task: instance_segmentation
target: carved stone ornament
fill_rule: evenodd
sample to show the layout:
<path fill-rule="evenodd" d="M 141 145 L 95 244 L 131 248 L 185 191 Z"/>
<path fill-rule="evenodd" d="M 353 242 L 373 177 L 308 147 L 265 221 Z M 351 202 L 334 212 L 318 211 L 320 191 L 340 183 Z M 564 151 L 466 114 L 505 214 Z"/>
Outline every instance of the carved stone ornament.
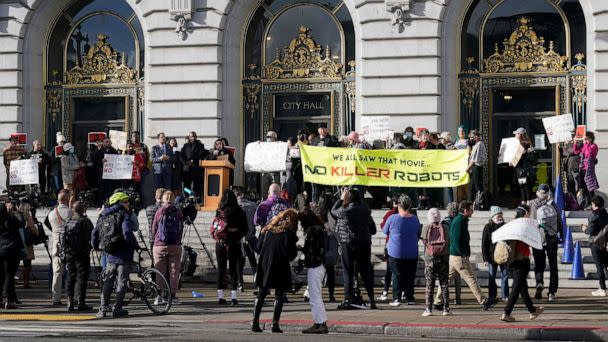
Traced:
<path fill-rule="evenodd" d="M 482 71 L 490 73 L 525 72 L 544 72 L 567 71 L 566 63 L 568 58 L 560 55 L 554 51 L 554 46 L 553 41 L 549 41 L 549 52 L 544 48 L 545 41 L 543 37 L 538 37 L 536 33 L 529 24 L 530 20 L 522 16 L 518 21 L 519 26 L 508 38 L 503 41 L 504 51 L 499 54 L 498 44 L 495 44 L 495 52 L 482 62 Z"/>
<path fill-rule="evenodd" d="M 174 14 L 170 17 L 175 21 L 176 21 L 176 26 L 175 31 L 177 34 L 179 39 L 184 40 L 187 38 L 187 35 L 190 29 L 190 25 L 189 23 L 191 19 L 191 13 L 176 13 L 178 14 Z"/>
<path fill-rule="evenodd" d="M 402 31 L 406 21 L 406 16 L 407 12 L 409 12 L 411 4 L 411 0 L 385 0 L 386 10 L 391 13 L 391 20 L 393 27 L 397 30 Z"/>
<path fill-rule="evenodd" d="M 300 26 L 298 30 L 298 36 L 291 40 L 290 44 L 284 48 L 283 56 L 277 49 L 274 61 L 264 67 L 264 77 L 271 80 L 280 79 L 328 78 L 340 78 L 343 65 L 337 61 L 332 60 L 329 45 L 325 49 L 324 54 L 322 54 L 322 48 L 315 42 L 311 36 L 309 27 Z"/>
<path fill-rule="evenodd" d="M 128 67 L 125 62 L 126 58 L 124 52 L 120 57 L 120 62 L 118 54 L 107 41 L 108 36 L 102 33 L 98 34 L 96 43 L 90 47 L 83 59 L 81 66 L 77 60 L 75 66 L 66 73 L 66 84 L 93 84 L 112 83 L 127 84 L 136 83 L 137 71 Z"/>

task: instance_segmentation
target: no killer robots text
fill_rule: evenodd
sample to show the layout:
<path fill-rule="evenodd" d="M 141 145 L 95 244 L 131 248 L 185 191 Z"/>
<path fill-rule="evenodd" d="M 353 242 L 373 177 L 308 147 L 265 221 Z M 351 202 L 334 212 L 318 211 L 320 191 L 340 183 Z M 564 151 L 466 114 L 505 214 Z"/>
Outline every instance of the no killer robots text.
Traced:
<path fill-rule="evenodd" d="M 355 176 L 363 176 L 373 178 L 382 178 L 390 180 L 396 180 L 412 182 L 441 181 L 458 181 L 461 177 L 461 172 L 457 171 L 447 172 L 449 171 L 437 172 L 420 172 L 422 173 L 409 172 L 373 167 L 366 168 L 338 166 L 329 167 L 316 165 L 314 166 L 304 165 L 304 169 L 305 173 L 313 175 L 326 176 L 346 177 Z"/>

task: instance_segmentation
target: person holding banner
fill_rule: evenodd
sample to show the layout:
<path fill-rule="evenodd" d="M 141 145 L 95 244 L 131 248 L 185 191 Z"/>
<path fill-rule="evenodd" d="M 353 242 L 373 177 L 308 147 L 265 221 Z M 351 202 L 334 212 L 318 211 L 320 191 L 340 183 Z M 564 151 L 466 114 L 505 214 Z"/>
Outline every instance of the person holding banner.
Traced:
<path fill-rule="evenodd" d="M 468 199 L 472 200 L 477 193 L 484 191 L 483 174 L 483 168 L 487 163 L 488 158 L 487 155 L 487 150 L 485 145 L 481 139 L 481 133 L 477 130 L 471 130 L 469 134 L 469 138 L 473 147 L 469 156 L 469 164 L 467 170 L 469 172 L 471 179 L 468 194 Z"/>
<path fill-rule="evenodd" d="M 520 142 L 525 151 L 516 165 L 510 165 L 515 168 L 515 184 L 519 185 L 520 193 L 520 200 L 522 204 L 525 204 L 530 198 L 531 189 L 534 184 L 535 174 L 534 167 L 537 157 L 534 148 L 525 128 L 521 127 L 514 131 L 513 133 Z"/>
<path fill-rule="evenodd" d="M 38 161 L 39 187 L 39 188 L 42 193 L 46 192 L 47 177 L 46 175 L 47 167 L 50 165 L 51 159 L 48 153 L 42 146 L 39 140 L 34 140 L 32 143 L 32 149 L 28 156 L 30 159 L 34 159 Z"/>
<path fill-rule="evenodd" d="M 321 123 L 318 128 L 318 136 L 316 136 L 310 141 L 310 145 L 314 146 L 329 147 L 339 147 L 339 143 L 335 136 L 329 134 L 326 123 Z M 312 202 L 317 203 L 321 194 L 322 190 L 327 190 L 332 191 L 331 187 L 316 184 L 312 184 Z"/>
<path fill-rule="evenodd" d="M 112 194 L 115 189 L 116 185 L 114 180 L 108 179 L 103 179 L 103 168 L 106 161 L 104 156 L 107 154 L 118 154 L 118 151 L 112 146 L 112 142 L 109 137 L 104 138 L 100 147 L 95 153 L 93 157 L 93 164 L 96 171 L 98 183 L 100 187 L 101 202 L 103 202 L 109 198 Z"/>
<path fill-rule="evenodd" d="M 23 146 L 19 145 L 16 137 L 12 136 L 9 139 L 9 144 L 3 151 L 3 160 L 7 175 L 6 180 L 6 188 L 8 189 L 12 188 L 9 185 L 9 179 L 8 175 L 10 175 L 10 162 L 13 160 L 17 160 L 22 158 L 26 154 Z"/>
<path fill-rule="evenodd" d="M 595 190 L 599 189 L 599 185 L 595 171 L 595 165 L 597 164 L 598 146 L 594 143 L 595 137 L 594 133 L 590 131 L 586 131 L 582 144 L 580 141 L 575 144 L 574 149 L 574 153 L 582 153 L 581 173 L 583 180 L 580 184 L 584 186 L 585 202 L 584 206 L 588 209 L 590 208 L 591 199 L 595 194 Z"/>

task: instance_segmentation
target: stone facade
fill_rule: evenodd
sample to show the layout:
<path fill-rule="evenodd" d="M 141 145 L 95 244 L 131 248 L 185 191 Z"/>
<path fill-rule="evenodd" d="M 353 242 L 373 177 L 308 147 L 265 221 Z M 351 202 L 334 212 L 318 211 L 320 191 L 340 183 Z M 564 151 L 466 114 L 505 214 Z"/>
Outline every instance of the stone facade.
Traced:
<path fill-rule="evenodd" d="M 124 0 L 133 8 L 143 28 L 145 44 L 144 130 L 149 143 L 160 130 L 176 137 L 194 129 L 208 146 L 216 136 L 226 136 L 233 145 L 243 146 L 241 110 L 241 41 L 247 19 L 258 2 L 251 0 L 193 0 L 191 18 L 180 28 L 174 15 L 170 13 L 171 0 Z M 408 125 L 425 126 L 432 130 L 455 130 L 459 119 L 458 71 L 460 56 L 459 36 L 461 24 L 471 0 L 416 0 L 400 1 L 366 0 L 344 0 L 354 24 L 356 40 L 356 120 L 362 116 L 391 115 L 391 125 L 398 131 Z M 35 137 L 42 136 L 43 90 L 43 49 L 48 31 L 54 20 L 72 0 L 2 0 L 0 4 L 0 134 L 4 140 L 10 132 L 24 131 Z M 580 0 L 585 15 L 587 31 L 588 105 L 588 128 L 597 132 L 597 142 L 600 147 L 599 164 L 608 163 L 608 26 L 608 1 Z M 602 189 L 608 186 L 608 173 L 599 171 L 598 175 Z"/>

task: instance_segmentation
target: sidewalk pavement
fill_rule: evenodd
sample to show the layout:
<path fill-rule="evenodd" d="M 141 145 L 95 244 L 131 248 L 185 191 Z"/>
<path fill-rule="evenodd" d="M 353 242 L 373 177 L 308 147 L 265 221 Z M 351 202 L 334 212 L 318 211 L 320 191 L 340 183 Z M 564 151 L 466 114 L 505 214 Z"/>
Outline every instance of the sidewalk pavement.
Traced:
<path fill-rule="evenodd" d="M 430 317 L 421 317 L 424 307 L 424 288 L 416 288 L 416 305 L 389 306 L 387 302 L 378 302 L 379 310 L 353 310 L 341 311 L 336 309 L 338 303 L 325 303 L 328 312 L 330 333 L 363 334 L 399 336 L 414 338 L 455 339 L 548 340 L 569 340 L 608 341 L 608 297 L 591 297 L 589 290 L 565 289 L 559 291 L 557 301 L 550 303 L 544 299 L 534 304 L 544 306 L 545 312 L 535 320 L 530 320 L 523 304 L 519 301 L 513 314 L 517 321 L 511 324 L 499 321 L 505 303 L 500 303 L 488 311 L 482 311 L 468 291 L 463 291 L 463 305 L 451 305 L 453 316 L 443 317 L 440 312 Z M 247 330 L 251 319 L 254 297 L 251 289 L 239 294 L 239 305 L 217 306 L 216 290 L 208 283 L 196 288 L 194 284 L 186 284 L 187 288 L 180 289 L 178 296 L 182 304 L 172 306 L 169 316 L 151 316 L 142 302 L 135 298 L 128 308 L 131 314 L 128 318 L 111 320 L 118 327 L 122 324 L 144 324 L 154 322 L 158 327 L 159 320 L 168 324 L 199 321 L 202 331 L 207 324 L 212 324 L 214 328 Z M 0 310 L 0 320 L 61 320 L 66 314 L 64 307 L 51 306 L 50 292 L 44 283 L 29 290 L 17 289 L 23 303 L 18 310 Z M 301 293 L 289 296 L 290 303 L 285 305 L 280 326 L 287 332 L 297 332 L 312 324 L 310 306 L 302 300 Z M 80 316 L 80 320 L 73 317 L 71 324 L 87 325 L 108 324 L 108 320 L 95 320 L 90 312 L 66 316 Z M 272 297 L 268 296 L 262 315 L 262 322 L 269 331 L 272 312 Z M 90 289 L 88 298 L 89 303 L 98 307 L 99 289 Z M 205 298 L 192 298 L 192 290 L 203 293 Z M 225 291 L 228 298 L 230 291 Z M 382 289 L 377 289 L 378 295 Z"/>

